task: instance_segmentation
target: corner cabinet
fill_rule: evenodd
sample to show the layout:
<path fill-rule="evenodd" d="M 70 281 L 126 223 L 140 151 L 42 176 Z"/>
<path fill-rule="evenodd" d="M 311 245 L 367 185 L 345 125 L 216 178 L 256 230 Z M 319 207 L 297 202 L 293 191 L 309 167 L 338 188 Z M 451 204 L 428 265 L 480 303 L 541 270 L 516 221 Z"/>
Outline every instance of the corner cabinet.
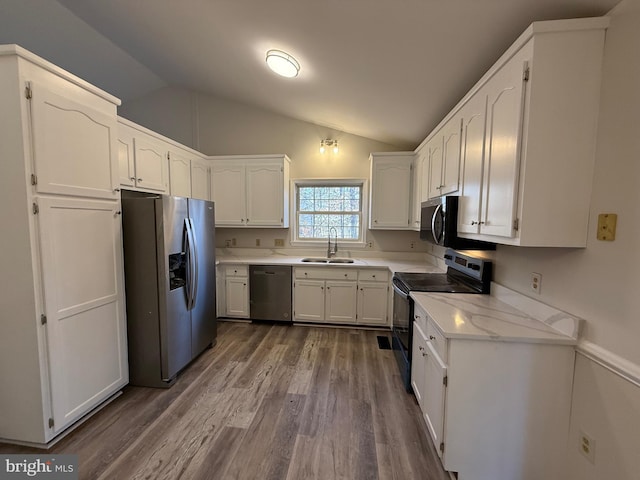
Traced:
<path fill-rule="evenodd" d="M 412 178 L 413 164 L 415 156 L 413 152 L 385 152 L 383 153 L 371 153 L 370 158 L 371 165 L 370 170 L 371 186 L 369 224 L 369 229 L 411 230 L 412 188 Z"/>
<path fill-rule="evenodd" d="M 216 204 L 216 227 L 285 228 L 289 227 L 289 175 L 290 159 L 285 155 L 261 155 L 259 156 L 238 156 L 208 157 L 212 162 L 211 171 L 212 199 Z"/>
<path fill-rule="evenodd" d="M 123 284 L 122 244 L 118 176 L 116 107 L 119 100 L 15 45 L 0 46 L 0 108 L 4 113 L 0 130 L 0 154 L 4 160 L 0 186 L 0 222 L 11 227 L 4 230 L 0 261 L 11 278 L 0 291 L 2 318 L 0 325 L 0 409 L 0 437 L 2 441 L 45 446 L 83 417 L 109 400 L 128 382 L 128 372 Z"/>
<path fill-rule="evenodd" d="M 462 140 L 461 144 L 462 182 L 457 232 L 463 237 L 510 245 L 548 247 L 586 247 L 598 118 L 601 71 L 605 34 L 608 18 L 596 18 L 533 23 L 465 97 L 448 117 L 462 117 Z"/>

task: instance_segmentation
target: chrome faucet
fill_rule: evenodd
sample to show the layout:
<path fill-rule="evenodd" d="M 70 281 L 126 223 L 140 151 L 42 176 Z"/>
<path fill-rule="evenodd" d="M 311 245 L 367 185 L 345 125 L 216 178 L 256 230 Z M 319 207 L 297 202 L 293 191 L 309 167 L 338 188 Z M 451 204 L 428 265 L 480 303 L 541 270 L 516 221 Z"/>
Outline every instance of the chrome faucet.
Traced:
<path fill-rule="evenodd" d="M 328 258 L 335 256 L 338 251 L 338 240 L 337 231 L 335 227 L 331 227 L 329 230 L 328 238 L 327 257 Z M 332 230 L 334 233 L 335 241 L 333 245 L 332 247 L 331 238 L 331 234 Z"/>

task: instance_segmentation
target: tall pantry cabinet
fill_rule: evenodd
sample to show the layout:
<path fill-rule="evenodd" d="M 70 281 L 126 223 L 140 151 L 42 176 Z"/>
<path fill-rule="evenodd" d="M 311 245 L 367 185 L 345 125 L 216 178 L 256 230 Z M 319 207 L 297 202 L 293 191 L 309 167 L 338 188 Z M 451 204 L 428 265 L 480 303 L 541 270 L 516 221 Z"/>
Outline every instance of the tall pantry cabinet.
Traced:
<path fill-rule="evenodd" d="M 0 180 L 0 222 L 3 226 L 0 259 L 3 280 L 0 298 L 0 440 L 37 445 L 46 444 L 119 391 L 128 381 L 119 190 L 118 186 L 116 109 L 119 100 L 15 45 L 0 46 L 0 155 L 2 162 Z"/>

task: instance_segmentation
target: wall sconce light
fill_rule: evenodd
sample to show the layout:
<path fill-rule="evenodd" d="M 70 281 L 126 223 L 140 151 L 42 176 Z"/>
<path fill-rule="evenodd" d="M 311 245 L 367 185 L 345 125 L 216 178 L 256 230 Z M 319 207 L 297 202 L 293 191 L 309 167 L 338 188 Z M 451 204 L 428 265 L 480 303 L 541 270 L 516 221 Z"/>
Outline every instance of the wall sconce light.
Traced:
<path fill-rule="evenodd" d="M 320 154 L 324 154 L 326 150 L 326 147 L 333 147 L 333 153 L 336 154 L 339 152 L 338 144 L 338 140 L 325 139 L 321 140 L 320 147 Z"/>

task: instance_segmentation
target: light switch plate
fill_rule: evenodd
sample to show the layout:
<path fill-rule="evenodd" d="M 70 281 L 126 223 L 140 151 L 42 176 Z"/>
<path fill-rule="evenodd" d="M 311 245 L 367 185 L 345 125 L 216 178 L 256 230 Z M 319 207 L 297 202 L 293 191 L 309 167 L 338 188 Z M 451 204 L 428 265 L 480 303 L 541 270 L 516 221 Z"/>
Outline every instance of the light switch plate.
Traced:
<path fill-rule="evenodd" d="M 609 213 L 605 214 L 598 214 L 598 224 L 597 239 L 604 241 L 614 241 L 615 239 L 616 228 L 617 220 L 617 214 Z"/>

